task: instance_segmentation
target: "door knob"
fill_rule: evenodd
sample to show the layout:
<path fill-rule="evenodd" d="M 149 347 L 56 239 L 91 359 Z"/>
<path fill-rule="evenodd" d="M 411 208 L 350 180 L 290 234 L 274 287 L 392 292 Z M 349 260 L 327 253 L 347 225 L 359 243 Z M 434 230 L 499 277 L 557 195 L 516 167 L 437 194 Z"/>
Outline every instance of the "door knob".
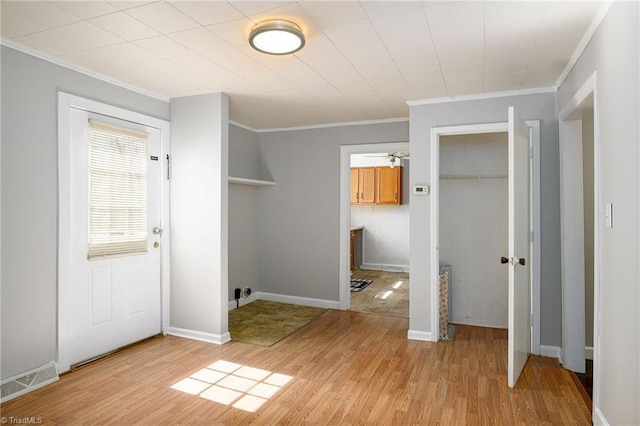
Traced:
<path fill-rule="evenodd" d="M 500 260 L 501 264 L 507 264 L 509 261 L 510 260 L 506 257 L 501 257 Z"/>
<path fill-rule="evenodd" d="M 526 262 L 525 258 L 519 258 L 517 262 L 517 264 L 519 264 L 523 266 L 527 263 Z"/>

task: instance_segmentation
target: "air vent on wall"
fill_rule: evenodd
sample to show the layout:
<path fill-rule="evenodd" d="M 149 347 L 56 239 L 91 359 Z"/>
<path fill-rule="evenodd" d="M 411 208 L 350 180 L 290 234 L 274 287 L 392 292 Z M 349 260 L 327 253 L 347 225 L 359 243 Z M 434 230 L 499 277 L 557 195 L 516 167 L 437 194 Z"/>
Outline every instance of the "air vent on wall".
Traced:
<path fill-rule="evenodd" d="M 39 388 L 59 380 L 56 362 L 52 361 L 40 367 L 3 380 L 0 384 L 0 404 L 9 400 Z"/>

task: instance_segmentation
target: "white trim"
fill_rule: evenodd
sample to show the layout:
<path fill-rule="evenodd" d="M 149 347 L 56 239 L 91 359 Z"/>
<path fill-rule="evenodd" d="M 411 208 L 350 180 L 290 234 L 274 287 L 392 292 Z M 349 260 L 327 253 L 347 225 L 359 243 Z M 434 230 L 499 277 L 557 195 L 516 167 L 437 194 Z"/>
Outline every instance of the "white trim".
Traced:
<path fill-rule="evenodd" d="M 598 29 L 612 5 L 614 0 L 605 0 L 592 20 L 589 26 L 559 77 L 556 83 L 556 87 L 560 87 L 564 82 L 575 65 L 581 56 Z"/>
<path fill-rule="evenodd" d="M 594 426 L 609 426 L 610 424 L 607 420 L 604 415 L 599 408 L 594 406 L 592 416 L 592 418 Z"/>
<path fill-rule="evenodd" d="M 585 359 L 589 360 L 593 360 L 593 347 L 589 346 L 585 346 Z"/>
<path fill-rule="evenodd" d="M 350 248 L 350 168 L 351 154 L 360 154 L 374 152 L 382 152 L 409 151 L 410 147 L 409 142 L 389 142 L 387 143 L 366 144 L 358 145 L 342 145 L 340 148 L 340 205 L 339 236 L 340 240 L 339 251 L 339 305 L 336 309 L 348 310 L 350 306 L 350 279 L 351 275 L 349 258 Z"/>
<path fill-rule="evenodd" d="M 430 260 L 431 270 L 430 284 L 431 306 L 431 333 L 434 337 L 439 335 L 439 197 L 439 140 L 440 136 L 450 135 L 507 132 L 509 123 L 494 123 L 439 127 L 430 128 L 430 167 L 431 193 L 430 214 L 431 218 L 430 229 L 430 249 L 431 256 Z M 526 124 L 532 129 L 534 159 L 533 163 L 531 197 L 531 224 L 534 237 L 531 247 L 531 311 L 533 318 L 531 353 L 539 354 L 541 350 L 540 339 L 540 215 L 540 122 L 536 120 L 526 120 Z"/>
<path fill-rule="evenodd" d="M 178 337 L 210 343 L 214 344 L 219 345 L 225 344 L 231 340 L 229 331 L 221 335 L 186 329 L 175 327 L 169 327 L 166 332 L 166 334 Z"/>
<path fill-rule="evenodd" d="M 436 104 L 444 103 L 461 102 L 499 98 L 506 97 L 531 95 L 536 94 L 553 93 L 557 93 L 557 87 L 544 87 L 539 88 L 509 91 L 478 94 L 458 96 L 406 101 L 406 104 L 410 106 L 416 106 Z"/>
<path fill-rule="evenodd" d="M 350 126 L 369 125 L 402 122 L 409 122 L 409 117 L 398 117 L 394 118 L 373 120 L 368 120 L 345 122 L 339 122 L 309 125 L 303 126 L 279 128 L 274 128 L 260 129 L 254 130 L 258 133 L 265 133 L 285 131 L 312 130 L 316 129 L 337 127 Z"/>
<path fill-rule="evenodd" d="M 161 158 L 170 153 L 170 123 L 167 121 L 88 99 L 62 92 L 58 93 L 58 244 L 57 250 L 58 260 L 57 281 L 58 285 L 57 350 L 57 362 L 60 373 L 70 370 L 70 349 L 72 336 L 68 334 L 69 324 L 72 319 L 64 316 L 73 309 L 68 306 L 69 292 L 67 277 L 72 275 L 68 250 L 62 250 L 61 247 L 70 247 L 71 218 L 69 199 L 71 200 L 69 167 L 70 151 L 70 119 L 71 109 L 77 109 L 134 122 L 161 130 Z M 161 199 L 161 225 L 163 229 L 161 263 L 161 329 L 164 334 L 170 325 L 170 250 L 171 233 L 170 218 L 170 186 L 168 180 L 162 178 Z M 162 161 L 162 177 L 167 175 L 166 162 Z"/>
<path fill-rule="evenodd" d="M 557 346 L 553 346 L 541 345 L 540 348 L 540 356 L 549 357 L 557 359 L 562 364 L 561 352 L 561 348 Z"/>
<path fill-rule="evenodd" d="M 429 342 L 438 341 L 432 339 L 432 334 L 431 332 L 427 332 L 414 330 L 408 330 L 407 335 L 407 339 L 412 340 L 421 341 L 425 341 Z"/>
<path fill-rule="evenodd" d="M 261 180 L 245 178 L 236 177 L 228 176 L 228 183 L 233 184 L 237 184 L 253 186 L 272 186 L 276 185 L 276 182 L 270 181 Z"/>
<path fill-rule="evenodd" d="M 259 300 L 259 292 L 254 292 L 249 296 L 243 299 L 240 299 L 240 307 L 244 306 L 257 300 Z M 230 300 L 228 303 L 228 311 L 230 311 L 237 308 L 236 304 L 236 300 L 234 299 L 235 300 Z"/>
<path fill-rule="evenodd" d="M 91 77 L 129 90 L 146 96 L 166 102 L 170 102 L 170 98 L 121 81 L 97 72 L 72 63 L 24 45 L 4 37 L 0 37 L 0 45 L 2 45 L 45 61 L 62 67 Z"/>
<path fill-rule="evenodd" d="M 228 123 L 231 125 L 256 133 L 260 130 L 253 128 L 249 126 L 233 120 L 229 120 Z"/>
<path fill-rule="evenodd" d="M 452 317 L 450 324 L 459 325 L 464 325 L 482 327 L 500 329 L 507 329 L 509 324 L 496 324 L 495 322 L 488 320 L 478 319 L 454 318 Z"/>
<path fill-rule="evenodd" d="M 589 95 L 593 93 L 594 149 L 594 274 L 594 325 L 593 348 L 593 411 L 595 420 L 595 413 L 599 412 L 600 392 L 599 382 L 600 378 L 600 356 L 601 308 L 601 291 L 602 227 L 603 215 L 601 209 L 601 168 L 600 164 L 601 152 L 601 146 L 599 126 L 599 116 L 597 82 L 597 72 L 594 72 L 576 92 L 560 111 L 558 116 L 560 143 L 560 164 L 562 173 L 563 161 L 572 158 L 562 155 L 562 148 L 564 144 L 564 133 L 565 121 L 582 103 Z M 565 315 L 564 303 L 569 303 L 564 280 L 564 272 L 562 272 L 563 315 L 562 326 L 563 341 L 569 334 L 569 322 Z M 561 219 L 564 215 L 563 204 L 563 191 L 561 182 Z M 563 256 L 561 260 L 562 271 L 567 267 L 563 264 L 566 260 Z"/>
<path fill-rule="evenodd" d="M 340 302 L 328 300 L 303 297 L 270 293 L 258 292 L 257 297 L 259 300 L 263 300 L 284 303 L 306 306 L 330 309 L 340 309 Z"/>
<path fill-rule="evenodd" d="M 360 269 L 367 270 L 372 270 L 390 272 L 398 272 L 409 273 L 410 269 L 409 265 L 389 264 L 368 263 L 364 263 L 360 265 Z M 384 268 L 399 268 L 399 271 L 392 271 Z"/>

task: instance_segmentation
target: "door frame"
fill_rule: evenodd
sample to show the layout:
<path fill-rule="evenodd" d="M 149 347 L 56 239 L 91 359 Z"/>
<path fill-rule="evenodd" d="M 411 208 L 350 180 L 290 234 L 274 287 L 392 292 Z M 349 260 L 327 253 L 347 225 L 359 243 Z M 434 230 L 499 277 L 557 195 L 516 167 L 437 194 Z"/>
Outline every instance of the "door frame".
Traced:
<path fill-rule="evenodd" d="M 70 349 L 71 337 L 68 330 L 72 319 L 70 315 L 72 308 L 68 302 L 71 289 L 69 278 L 73 273 L 70 267 L 69 253 L 71 224 L 70 161 L 70 118 L 72 109 L 78 109 L 148 126 L 160 130 L 161 156 L 163 160 L 170 152 L 170 122 L 63 92 L 58 92 L 58 240 L 57 255 L 58 259 L 57 282 L 58 286 L 57 313 L 57 350 L 56 358 L 59 372 L 64 372 L 70 370 Z M 168 166 L 166 161 L 162 161 L 161 200 L 161 227 L 163 228 L 160 265 L 161 289 L 161 330 L 164 335 L 169 326 L 170 298 L 170 180 L 163 178 L 168 175 Z"/>
<path fill-rule="evenodd" d="M 584 228 L 568 227 L 572 213 L 569 198 L 572 192 L 568 187 L 576 177 L 575 173 L 580 173 L 580 188 L 583 184 L 582 155 L 579 159 L 570 154 L 576 148 L 570 145 L 576 143 L 578 138 L 574 131 L 577 120 L 570 118 L 583 108 L 583 103 L 589 96 L 593 97 L 594 186 L 593 190 L 594 200 L 594 309 L 593 364 L 593 413 L 599 408 L 599 381 L 601 278 L 601 252 L 602 224 L 604 216 L 601 206 L 601 142 L 599 136 L 599 116 L 597 90 L 597 74 L 595 71 L 566 103 L 558 113 L 559 129 L 560 163 L 561 230 L 562 310 L 562 354 L 563 362 L 567 368 L 571 369 L 572 358 L 585 356 L 585 348 L 576 348 L 572 341 L 576 333 L 584 333 L 584 275 L 581 283 L 575 283 L 569 272 L 578 269 L 584 274 L 584 256 L 577 261 L 576 249 L 584 253 Z M 575 296 L 583 300 L 583 304 L 575 304 Z M 582 152 L 582 136 L 580 132 L 580 152 Z M 575 308 L 582 309 L 576 313 Z M 578 316 L 581 320 L 575 321 Z"/>
<path fill-rule="evenodd" d="M 499 123 L 475 124 L 432 128 L 430 134 L 430 168 L 431 196 L 430 211 L 431 219 L 430 228 L 431 306 L 431 341 L 438 341 L 439 335 L 439 213 L 440 206 L 439 197 L 440 136 L 504 132 L 508 132 L 508 122 L 500 122 Z M 531 196 L 530 209 L 531 226 L 534 238 L 530 244 L 531 258 L 531 273 L 530 277 L 531 285 L 530 305 L 531 313 L 531 353 L 540 354 L 540 122 L 536 120 L 526 120 L 526 124 L 531 128 L 533 141 L 532 150 L 532 165 L 530 173 L 531 184 L 530 189 Z"/>
<path fill-rule="evenodd" d="M 401 141 L 399 142 L 378 143 L 355 145 L 342 145 L 340 148 L 340 209 L 339 232 L 340 243 L 339 248 L 339 305 L 341 310 L 348 310 L 350 307 L 350 264 L 349 260 L 350 246 L 350 166 L 351 154 L 363 154 L 375 152 L 382 152 L 399 151 L 410 152 L 409 141 Z"/>

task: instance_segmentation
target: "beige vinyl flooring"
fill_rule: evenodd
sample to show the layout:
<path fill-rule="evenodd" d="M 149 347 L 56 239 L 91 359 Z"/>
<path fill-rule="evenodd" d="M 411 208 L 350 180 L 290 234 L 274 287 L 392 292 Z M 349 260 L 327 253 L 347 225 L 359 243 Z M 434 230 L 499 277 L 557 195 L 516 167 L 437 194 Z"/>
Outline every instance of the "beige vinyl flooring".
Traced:
<path fill-rule="evenodd" d="M 360 312 L 373 313 L 408 318 L 409 316 L 409 273 L 403 273 L 356 269 L 352 271 L 352 278 L 372 279 L 373 283 L 360 292 L 351 292 L 351 299 L 350 310 Z"/>

